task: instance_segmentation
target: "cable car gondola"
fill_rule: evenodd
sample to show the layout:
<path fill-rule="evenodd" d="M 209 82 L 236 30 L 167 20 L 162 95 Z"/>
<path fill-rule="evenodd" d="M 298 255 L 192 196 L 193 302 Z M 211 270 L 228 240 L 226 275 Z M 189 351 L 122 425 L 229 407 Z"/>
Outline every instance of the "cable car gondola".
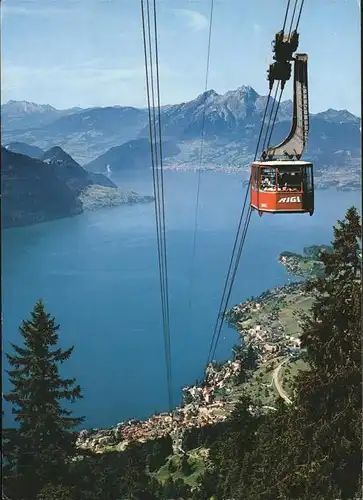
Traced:
<path fill-rule="evenodd" d="M 258 211 L 261 216 L 263 212 L 276 213 L 304 213 L 308 212 L 311 216 L 314 210 L 313 203 L 313 166 L 311 162 L 299 161 L 276 160 L 274 161 L 257 161 L 252 164 L 251 169 L 251 207 Z"/>
<path fill-rule="evenodd" d="M 294 60 L 293 115 L 293 121 L 290 133 L 278 146 L 269 147 L 262 153 L 260 161 L 254 161 L 251 166 L 250 201 L 251 208 L 258 211 L 259 215 L 266 213 L 314 213 L 313 163 L 300 160 L 306 145 L 308 135 L 309 123 L 307 73 L 307 54 L 295 54 L 294 58 L 291 53 L 297 48 L 298 36 L 294 31 L 290 37 L 285 37 L 280 33 L 276 35 L 274 49 L 276 62 L 270 65 L 268 76 L 271 89 L 275 80 L 279 80 L 282 88 L 290 77 L 291 71 L 287 66 L 291 65 L 290 61 Z M 279 44 L 284 44 L 284 50 L 280 50 Z M 286 57 L 281 59 L 281 53 Z"/>

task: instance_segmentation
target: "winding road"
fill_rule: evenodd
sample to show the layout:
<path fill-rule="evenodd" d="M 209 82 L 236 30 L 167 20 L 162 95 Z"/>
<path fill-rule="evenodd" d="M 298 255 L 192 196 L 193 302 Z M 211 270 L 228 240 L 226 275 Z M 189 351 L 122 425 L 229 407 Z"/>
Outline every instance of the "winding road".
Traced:
<path fill-rule="evenodd" d="M 274 370 L 272 376 L 272 380 L 280 397 L 284 399 L 287 404 L 292 404 L 292 401 L 282 387 L 279 380 L 279 374 L 282 367 L 284 363 L 288 362 L 288 358 L 285 358 Z"/>

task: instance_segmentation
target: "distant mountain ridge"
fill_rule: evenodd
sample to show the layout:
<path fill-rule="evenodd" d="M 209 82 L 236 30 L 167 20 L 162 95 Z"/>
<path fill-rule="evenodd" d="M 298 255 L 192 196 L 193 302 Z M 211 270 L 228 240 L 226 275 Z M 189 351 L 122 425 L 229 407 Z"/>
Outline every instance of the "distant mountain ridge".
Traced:
<path fill-rule="evenodd" d="M 150 145 L 149 138 L 141 138 L 129 141 L 119 146 L 114 147 L 85 166 L 86 169 L 96 172 L 107 172 L 109 168 L 112 172 L 119 171 L 127 172 L 147 168 L 150 164 Z M 162 141 L 162 148 L 163 156 L 167 157 L 171 157 L 179 154 L 181 150 L 174 141 L 168 140 L 170 141 Z"/>
<path fill-rule="evenodd" d="M 101 174 L 94 174 L 86 170 L 81 166 L 69 155 L 60 147 L 56 146 L 45 152 L 41 158 L 43 162 L 53 166 L 56 176 L 67 184 L 70 189 L 78 196 L 86 188 L 93 184 L 98 184 L 105 187 L 116 188 L 118 187 L 108 178 Z"/>
<path fill-rule="evenodd" d="M 6 103 L 1 105 L 1 116 L 2 128 L 6 130 L 11 130 L 41 127 L 51 123 L 61 116 L 77 113 L 83 108 L 75 107 L 64 110 L 59 110 L 48 104 L 38 104 L 26 101 L 17 101 L 11 100 Z"/>
<path fill-rule="evenodd" d="M 257 124 L 259 127 L 267 100 L 267 96 L 260 96 L 252 87 L 242 86 L 233 91 L 229 91 L 221 95 L 212 89 L 200 94 L 195 100 L 168 107 L 162 114 L 162 129 L 163 137 L 177 137 L 181 139 L 193 139 L 200 138 L 202 126 L 204 121 L 204 137 L 211 139 L 225 137 L 241 139 L 248 135 L 249 130 L 253 129 Z M 290 119 L 292 101 L 285 101 L 280 104 L 277 121 Z M 140 133 L 141 136 L 149 133 L 146 126 Z"/>
<path fill-rule="evenodd" d="M 171 147 L 164 152 L 164 164 L 195 164 L 199 162 L 200 142 L 202 127 L 204 123 L 204 163 L 216 166 L 232 166 L 236 167 L 247 165 L 253 156 L 256 145 L 267 97 L 259 95 L 252 87 L 242 86 L 237 89 L 220 95 L 212 89 L 201 94 L 191 101 L 179 104 L 164 106 L 161 111 L 162 139 Z M 95 171 L 104 171 L 104 165 L 109 162 L 109 158 L 120 167 L 130 163 L 129 147 L 132 149 L 132 160 L 135 168 L 150 167 L 150 161 L 145 153 L 145 143 L 140 139 L 148 139 L 148 112 L 144 109 L 117 106 L 68 112 L 47 124 L 25 130 L 10 130 L 3 124 L 3 140 L 5 144 L 16 141 L 39 147 L 44 150 L 58 144 L 80 163 Z M 316 162 L 318 167 L 329 167 L 340 162 L 352 168 L 357 168 L 360 162 L 360 130 L 361 120 L 346 110 L 337 110 L 329 109 L 323 112 L 310 115 L 310 132 L 306 157 Z M 278 143 L 288 132 L 291 125 L 291 101 L 282 101 L 280 106 L 271 143 Z"/>
<path fill-rule="evenodd" d="M 44 154 L 44 152 L 41 148 L 21 142 L 11 142 L 5 146 L 6 149 L 14 153 L 16 153 L 28 156 L 32 158 L 39 159 L 41 159 Z"/>

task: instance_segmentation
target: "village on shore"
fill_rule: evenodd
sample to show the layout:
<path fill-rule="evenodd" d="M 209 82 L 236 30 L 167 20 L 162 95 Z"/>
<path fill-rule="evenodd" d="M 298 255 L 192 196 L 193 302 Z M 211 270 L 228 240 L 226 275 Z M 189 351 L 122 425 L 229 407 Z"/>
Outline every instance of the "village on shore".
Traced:
<path fill-rule="evenodd" d="M 321 190 L 336 189 L 339 191 L 355 191 L 360 189 L 361 183 L 359 173 L 359 168 L 352 166 L 344 168 L 339 167 L 333 168 L 331 166 L 328 168 L 322 168 L 319 172 L 315 173 L 315 177 L 314 186 L 316 190 Z M 188 161 L 178 161 L 174 159 L 173 162 L 163 164 L 164 170 L 187 172 L 188 171 L 197 171 L 199 170 L 212 172 L 221 172 L 224 174 L 235 174 L 242 175 L 248 182 L 250 169 L 251 158 L 243 156 L 238 162 L 238 167 L 234 160 L 231 164 L 227 158 L 223 163 L 212 161 L 205 161 L 202 167 L 196 165 L 195 158 L 192 158 Z"/>
<path fill-rule="evenodd" d="M 205 380 L 199 385 L 190 386 L 183 388 L 183 399 L 185 403 L 170 413 L 166 412 L 153 415 L 146 420 L 131 420 L 120 423 L 114 428 L 89 431 L 85 430 L 81 431 L 78 438 L 77 444 L 80 449 L 91 449 L 96 452 L 103 452 L 106 446 L 121 451 L 129 444 L 133 442 L 144 442 L 152 439 L 156 439 L 170 435 L 173 440 L 175 451 L 180 448 L 181 438 L 184 431 L 190 428 L 207 426 L 225 420 L 233 409 L 234 403 L 228 398 L 228 394 L 238 382 L 238 377 L 242 369 L 241 360 L 228 361 L 217 367 L 211 363 L 207 366 Z M 264 300 L 268 302 L 283 300 L 289 293 L 289 289 L 295 285 L 288 285 L 269 291 L 256 300 L 248 300 L 230 310 L 228 316 L 228 322 L 236 321 L 235 325 L 239 332 L 243 336 L 245 345 L 252 345 L 258 354 L 258 361 L 260 365 L 278 356 L 284 355 L 296 355 L 300 347 L 299 339 L 288 335 L 284 332 L 282 327 L 274 328 L 275 311 L 264 312 Z M 260 314 L 261 321 L 250 326 L 251 315 Z"/>
<path fill-rule="evenodd" d="M 241 384 L 239 377 L 243 368 L 241 361 L 237 359 L 220 364 L 211 363 L 206 367 L 205 378 L 200 384 L 183 388 L 183 404 L 171 412 L 158 413 L 145 420 L 131 420 L 117 424 L 115 428 L 107 429 L 82 430 L 78 435 L 77 446 L 81 449 L 91 449 L 95 452 L 102 453 L 107 449 L 121 451 L 134 442 L 143 442 L 164 437 L 168 435 L 172 436 L 174 453 L 181 451 L 182 434 L 189 428 L 207 426 L 225 420 L 233 409 L 235 401 L 228 396 L 233 394 L 233 388 Z M 242 345 L 246 347 L 251 345 L 256 353 L 259 366 L 281 356 L 297 357 L 300 351 L 299 328 L 299 321 L 287 315 L 295 304 L 307 300 L 303 291 L 303 281 L 274 288 L 263 293 L 257 298 L 253 298 L 231 308 L 226 315 L 226 321 L 237 329 L 240 335 Z M 295 334 L 291 334 L 288 319 L 295 326 Z"/>
<path fill-rule="evenodd" d="M 241 371 L 241 361 L 232 361 L 228 360 L 217 372 L 211 363 L 207 367 L 205 380 L 201 386 L 184 387 L 183 394 L 188 403 L 176 408 L 173 412 L 166 412 L 153 415 L 148 420 L 137 420 L 133 419 L 126 422 L 119 423 L 115 428 L 89 431 L 83 429 L 78 435 L 77 446 L 81 449 L 91 449 L 96 452 L 103 452 L 106 446 L 122 451 L 129 444 L 133 442 L 144 442 L 148 440 L 161 438 L 170 435 L 173 440 L 173 445 L 176 452 L 180 451 L 182 433 L 187 429 L 206 426 L 225 420 L 231 410 L 229 402 L 222 398 L 214 398 L 215 392 L 231 382 Z"/>

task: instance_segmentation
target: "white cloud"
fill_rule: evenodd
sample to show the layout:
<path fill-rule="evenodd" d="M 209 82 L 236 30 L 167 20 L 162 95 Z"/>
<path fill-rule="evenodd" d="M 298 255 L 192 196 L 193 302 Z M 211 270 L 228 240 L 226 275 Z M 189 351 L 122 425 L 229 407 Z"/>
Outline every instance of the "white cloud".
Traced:
<path fill-rule="evenodd" d="M 91 61 L 72 67 L 59 66 L 47 67 L 38 67 L 18 65 L 9 65 L 3 64 L 1 77 L 4 91 L 23 88 L 25 89 L 31 82 L 38 85 L 51 85 L 55 82 L 68 82 L 73 87 L 86 85 L 90 82 L 95 83 L 111 83 L 117 81 L 122 81 L 144 76 L 144 67 L 126 68 L 98 68 L 93 66 Z"/>
<path fill-rule="evenodd" d="M 196 31 L 200 31 L 205 29 L 209 26 L 209 21 L 206 16 L 194 10 L 184 9 L 173 9 L 174 15 L 180 16 L 184 18 L 186 22 L 188 27 Z"/>
<path fill-rule="evenodd" d="M 86 5 L 83 0 L 63 0 L 60 2 L 57 0 L 2 0 L 1 7 L 2 17 L 10 15 L 15 16 L 38 16 L 45 17 L 59 15 L 69 14 L 70 12 L 81 11 L 88 7 L 88 8 L 97 6 L 97 4 L 106 0 L 87 0 Z"/>
<path fill-rule="evenodd" d="M 1 78 L 2 90 L 2 97 L 4 102 L 10 99 L 21 100 L 25 99 L 35 102 L 47 102 L 58 105 L 58 107 L 66 107 L 70 105 L 80 105 L 84 107 L 96 105 L 110 105 L 122 102 L 141 105 L 140 99 L 145 99 L 145 70 L 142 64 L 123 68 L 96 66 L 98 60 L 89 60 L 80 65 L 66 66 L 39 67 L 11 64 L 7 62 L 3 63 Z M 160 66 L 159 70 L 161 82 L 167 78 L 173 78 L 177 75 L 165 67 Z"/>
<path fill-rule="evenodd" d="M 26 4 L 20 5 L 10 5 L 7 3 L 1 6 L 1 12 L 2 18 L 9 15 L 18 16 L 39 16 L 46 17 L 52 15 L 58 15 L 69 14 L 69 9 L 65 8 L 61 8 L 52 6 L 46 7 L 35 7 L 32 5 L 27 6 Z"/>

